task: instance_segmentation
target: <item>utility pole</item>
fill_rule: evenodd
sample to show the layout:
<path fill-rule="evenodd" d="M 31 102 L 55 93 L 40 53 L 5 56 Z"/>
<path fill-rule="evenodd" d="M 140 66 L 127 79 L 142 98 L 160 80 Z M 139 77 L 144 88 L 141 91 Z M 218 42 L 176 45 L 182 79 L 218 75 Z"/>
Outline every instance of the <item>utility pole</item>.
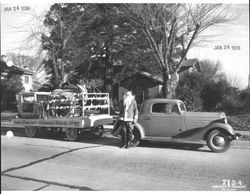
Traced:
<path fill-rule="evenodd" d="M 248 88 L 250 91 L 250 74 L 249 72 L 248 81 Z"/>
<path fill-rule="evenodd" d="M 249 70 L 248 83 L 248 90 L 250 94 L 250 63 L 249 66 Z"/>

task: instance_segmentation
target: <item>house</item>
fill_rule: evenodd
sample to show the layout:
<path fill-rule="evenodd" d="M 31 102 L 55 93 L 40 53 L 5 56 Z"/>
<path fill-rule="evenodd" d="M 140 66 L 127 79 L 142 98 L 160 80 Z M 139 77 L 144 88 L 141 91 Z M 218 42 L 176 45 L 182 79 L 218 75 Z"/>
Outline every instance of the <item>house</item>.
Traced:
<path fill-rule="evenodd" d="M 7 79 L 8 77 L 12 75 L 16 75 L 20 76 L 24 89 L 24 91 L 29 91 L 33 89 L 33 72 L 27 69 L 19 67 L 13 66 L 15 65 L 9 66 L 8 67 L 7 63 L 1 60 L 1 80 Z"/>
<path fill-rule="evenodd" d="M 113 89 L 114 91 L 113 97 L 115 98 L 113 102 L 119 102 L 125 92 L 124 88 L 128 88 L 134 91 L 135 91 L 135 95 L 137 103 L 140 105 L 144 100 L 149 98 L 158 97 L 162 91 L 163 77 L 162 73 L 161 73 L 157 75 L 153 75 L 147 72 L 141 71 L 137 71 L 130 77 L 124 80 L 119 83 L 115 84 Z M 185 72 L 200 71 L 200 67 L 198 59 L 194 58 L 196 59 L 190 59 L 183 61 L 180 69 L 177 73 L 181 76 L 183 72 Z"/>

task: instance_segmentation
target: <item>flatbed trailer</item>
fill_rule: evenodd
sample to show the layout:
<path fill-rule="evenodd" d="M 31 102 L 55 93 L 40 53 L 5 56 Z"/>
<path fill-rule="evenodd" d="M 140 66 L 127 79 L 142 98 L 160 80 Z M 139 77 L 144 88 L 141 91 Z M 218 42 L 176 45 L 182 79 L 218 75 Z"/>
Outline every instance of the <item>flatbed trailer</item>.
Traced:
<path fill-rule="evenodd" d="M 43 130 L 61 132 L 65 132 L 67 140 L 72 141 L 77 140 L 78 134 L 84 131 L 88 131 L 97 137 L 101 137 L 104 132 L 103 125 L 112 124 L 113 122 L 113 118 L 110 114 L 109 95 L 108 93 L 63 93 L 64 95 L 56 93 L 36 92 L 28 92 L 26 93 L 21 93 L 18 97 L 18 106 L 19 118 L 12 119 L 12 124 L 17 125 L 24 128 L 26 136 L 31 137 L 35 137 L 39 130 Z"/>

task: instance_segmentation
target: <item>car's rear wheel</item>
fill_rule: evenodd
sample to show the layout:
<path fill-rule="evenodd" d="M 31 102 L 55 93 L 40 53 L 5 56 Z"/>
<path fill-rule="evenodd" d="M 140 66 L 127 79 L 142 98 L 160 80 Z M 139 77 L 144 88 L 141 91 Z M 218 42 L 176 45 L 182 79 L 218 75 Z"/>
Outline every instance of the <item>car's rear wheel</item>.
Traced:
<path fill-rule="evenodd" d="M 219 131 L 220 130 L 212 130 L 208 135 L 206 140 L 207 142 L 207 144 L 211 151 L 219 153 L 220 152 L 224 152 L 230 147 L 231 141 L 229 136 L 224 133 Z"/>
<path fill-rule="evenodd" d="M 90 132 L 93 136 L 93 137 L 97 138 L 101 138 L 103 136 L 104 132 L 104 127 L 102 126 L 97 126 L 92 128 L 91 128 Z"/>

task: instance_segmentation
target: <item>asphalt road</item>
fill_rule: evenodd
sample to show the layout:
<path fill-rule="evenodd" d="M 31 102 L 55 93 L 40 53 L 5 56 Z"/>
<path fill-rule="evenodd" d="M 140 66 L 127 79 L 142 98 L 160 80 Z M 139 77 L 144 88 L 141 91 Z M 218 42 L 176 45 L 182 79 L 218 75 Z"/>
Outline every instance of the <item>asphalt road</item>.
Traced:
<path fill-rule="evenodd" d="M 21 133 L 15 133 L 15 137 L 7 138 L 2 131 L 1 142 L 1 187 L 2 191 L 16 190 L 21 191 L 27 190 L 29 191 L 42 190 L 40 191 L 57 190 L 69 191 L 72 190 L 81 190 L 85 191 L 92 190 L 106 191 L 109 190 L 121 191 L 125 190 L 170 191 L 177 190 L 181 191 L 200 190 L 210 191 L 223 190 L 249 191 L 250 187 L 250 142 L 235 142 L 227 152 L 223 153 L 213 153 L 206 147 L 197 150 L 191 149 L 186 146 L 176 145 L 165 143 L 145 143 L 141 146 L 129 149 L 119 149 L 120 140 L 107 135 L 100 139 L 93 139 L 89 137 L 82 137 L 78 142 L 72 142 L 64 141 L 62 136 L 51 137 L 50 135 L 44 134 L 38 138 L 27 138 Z"/>

